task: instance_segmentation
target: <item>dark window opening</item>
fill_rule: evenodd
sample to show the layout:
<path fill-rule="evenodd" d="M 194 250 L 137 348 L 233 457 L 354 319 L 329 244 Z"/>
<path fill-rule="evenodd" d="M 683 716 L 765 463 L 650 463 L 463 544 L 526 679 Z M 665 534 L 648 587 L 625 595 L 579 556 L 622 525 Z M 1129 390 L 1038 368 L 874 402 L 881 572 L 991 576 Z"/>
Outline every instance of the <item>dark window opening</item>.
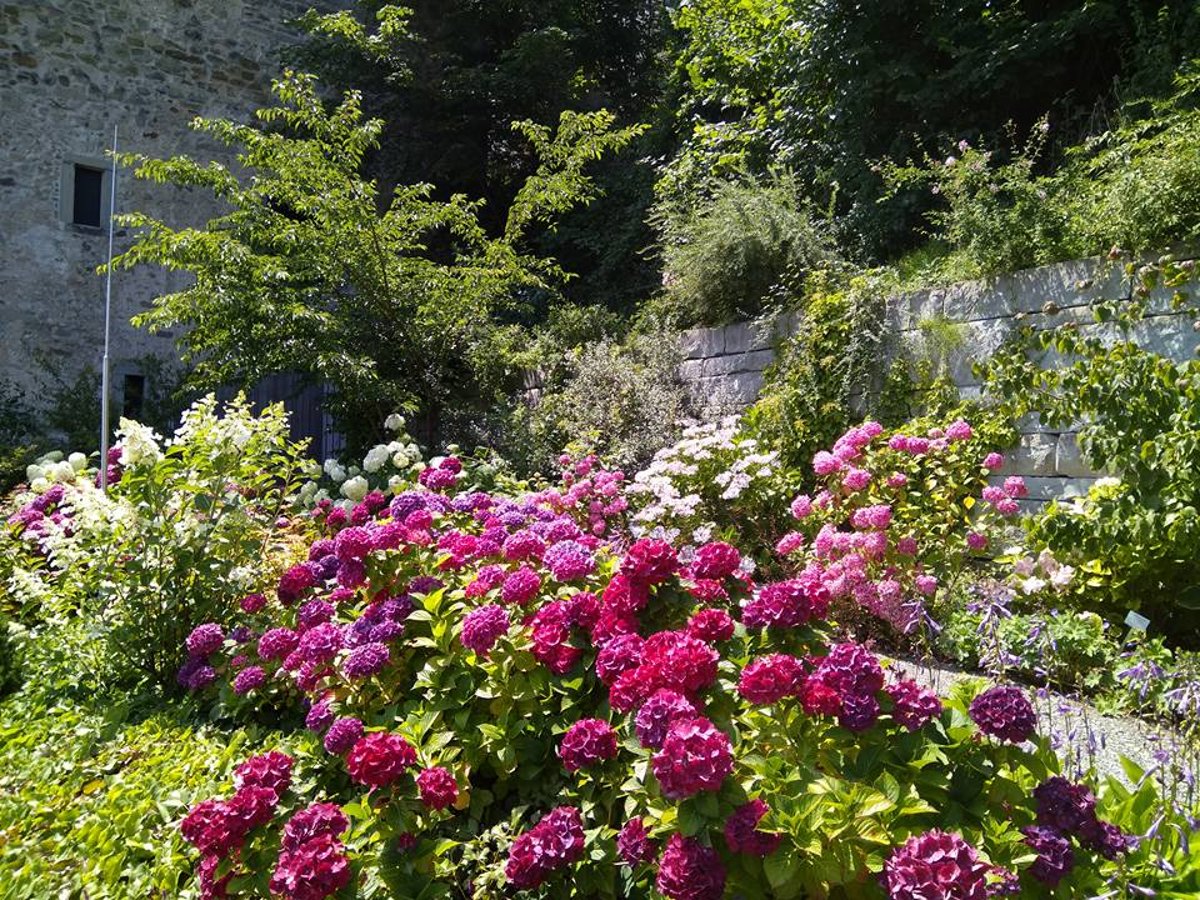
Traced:
<path fill-rule="evenodd" d="M 102 170 L 75 164 L 74 170 L 73 199 L 73 224 L 95 227 L 101 227 L 101 217 L 103 174 Z"/>
<path fill-rule="evenodd" d="M 145 396 L 145 379 L 143 375 L 137 374 L 126 374 L 123 379 L 122 410 L 123 417 L 137 420 L 142 416 Z"/>

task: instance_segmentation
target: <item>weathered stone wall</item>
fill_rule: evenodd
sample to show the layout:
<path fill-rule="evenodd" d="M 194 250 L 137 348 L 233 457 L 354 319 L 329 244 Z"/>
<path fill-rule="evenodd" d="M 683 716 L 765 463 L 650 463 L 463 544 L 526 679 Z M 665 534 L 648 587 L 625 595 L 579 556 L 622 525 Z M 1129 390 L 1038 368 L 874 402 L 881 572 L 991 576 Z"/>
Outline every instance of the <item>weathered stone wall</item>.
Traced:
<path fill-rule="evenodd" d="M 1121 266 L 1109 266 L 1098 260 L 1080 260 L 1040 267 L 1003 276 L 895 296 L 887 299 L 886 328 L 890 338 L 890 356 L 880 360 L 881 368 L 889 364 L 898 348 L 919 338 L 921 322 L 941 318 L 958 326 L 964 340 L 948 361 L 950 373 L 964 396 L 977 395 L 980 387 L 972 372 L 973 365 L 995 351 L 1020 323 L 1045 327 L 1074 321 L 1087 333 L 1116 336 L 1113 327 L 1094 323 L 1087 305 L 1097 299 L 1129 299 L 1132 285 Z M 780 338 L 795 332 L 799 317 L 790 314 L 765 323 L 737 323 L 723 328 L 694 330 L 684 333 L 682 375 L 699 400 L 724 394 L 744 406 L 753 402 L 762 387 L 764 369 L 774 360 L 774 347 Z M 1025 476 L 1033 500 L 1081 494 L 1101 474 L 1090 469 L 1081 456 L 1074 430 L 1052 431 L 1034 419 L 1021 423 L 1021 436 L 1004 472 Z M 1132 336 L 1142 345 L 1179 361 L 1194 358 L 1200 338 L 1193 327 L 1194 315 L 1172 310 L 1170 288 L 1153 292 L 1146 316 Z"/>
<path fill-rule="evenodd" d="M 119 126 L 121 149 L 159 157 L 183 153 L 199 158 L 233 162 L 228 151 L 187 128 L 193 116 L 222 116 L 245 120 L 268 100 L 270 82 L 278 73 L 277 51 L 298 37 L 286 22 L 311 6 L 330 7 L 344 4 L 306 0 L 17 0 L 0 3 L 0 183 L 0 378 L 11 378 L 37 398 L 47 391 L 41 359 L 70 379 L 86 365 L 99 370 L 102 352 L 105 283 L 94 272 L 106 257 L 106 230 L 69 224 L 64 216 L 65 171 L 77 162 L 104 167 L 114 125 Z M 147 308 L 154 296 L 181 288 L 186 276 L 147 269 L 113 276 L 113 384 L 146 353 L 174 357 L 170 333 L 154 337 L 129 325 L 130 317 Z M 123 172 L 118 176 L 117 211 L 145 211 L 174 225 L 198 224 L 215 211 L 199 194 L 140 182 Z M 130 235 L 119 231 L 115 248 L 118 253 L 129 245 Z"/>

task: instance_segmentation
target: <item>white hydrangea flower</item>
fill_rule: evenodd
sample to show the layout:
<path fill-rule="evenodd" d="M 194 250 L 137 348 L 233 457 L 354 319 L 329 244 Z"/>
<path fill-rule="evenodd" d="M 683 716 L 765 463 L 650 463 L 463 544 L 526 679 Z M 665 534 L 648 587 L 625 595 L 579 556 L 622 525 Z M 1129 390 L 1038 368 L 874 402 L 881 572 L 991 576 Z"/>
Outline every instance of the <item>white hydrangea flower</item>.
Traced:
<path fill-rule="evenodd" d="M 153 465 L 163 458 L 160 445 L 161 437 L 150 428 L 130 419 L 122 417 L 117 432 L 121 448 L 120 462 L 123 467 L 136 467 L 143 464 Z"/>
<path fill-rule="evenodd" d="M 367 494 L 369 487 L 367 479 L 360 475 L 356 475 L 343 482 L 340 488 L 340 493 L 347 499 L 356 503 L 362 500 Z"/>
<path fill-rule="evenodd" d="M 393 413 L 385 419 L 384 425 L 387 430 L 393 432 L 399 432 L 406 426 L 406 420 L 401 414 Z"/>
<path fill-rule="evenodd" d="M 35 463 L 27 466 L 25 472 L 25 480 L 31 484 L 37 480 L 44 477 L 44 470 L 42 466 Z"/>
<path fill-rule="evenodd" d="M 400 493 L 404 488 L 406 482 L 400 475 L 392 475 L 388 480 L 388 489 L 394 494 Z"/>
<path fill-rule="evenodd" d="M 68 462 L 76 472 L 84 472 L 87 468 L 87 458 L 85 454 L 78 452 L 73 452 L 68 458 Z"/>
<path fill-rule="evenodd" d="M 36 494 L 41 494 L 46 492 L 51 486 L 51 482 L 45 477 L 38 477 L 33 480 L 30 485 L 30 489 Z"/>
<path fill-rule="evenodd" d="M 324 464 L 324 471 L 327 476 L 336 483 L 344 481 L 347 477 L 347 473 L 345 469 L 337 460 L 331 459 L 327 459 Z"/>
<path fill-rule="evenodd" d="M 380 444 L 373 447 L 366 454 L 363 461 L 363 469 L 368 473 L 376 473 L 383 467 L 388 460 L 389 456 L 388 446 Z"/>
<path fill-rule="evenodd" d="M 411 460 L 405 451 L 402 448 L 401 450 L 395 451 L 392 457 L 392 464 L 394 468 L 402 470 L 411 464 Z"/>

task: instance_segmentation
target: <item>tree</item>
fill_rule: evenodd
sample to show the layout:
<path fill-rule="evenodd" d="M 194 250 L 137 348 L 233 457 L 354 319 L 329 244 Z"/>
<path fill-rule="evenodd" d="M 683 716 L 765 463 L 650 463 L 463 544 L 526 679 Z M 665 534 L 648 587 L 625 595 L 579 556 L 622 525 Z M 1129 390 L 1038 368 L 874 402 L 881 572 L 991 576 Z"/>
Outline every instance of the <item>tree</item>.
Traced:
<path fill-rule="evenodd" d="M 527 122 L 514 126 L 533 142 L 540 164 L 517 192 L 502 234 L 491 237 L 480 222 L 481 203 L 457 194 L 439 201 L 428 183 L 395 185 L 388 195 L 362 173 L 365 156 L 377 146 L 384 123 L 364 116 L 360 94 L 351 91 L 327 110 L 313 76 L 289 72 L 273 86 L 279 105 L 258 111 L 256 124 L 198 118 L 192 126 L 237 151 L 238 172 L 215 162 L 123 156 L 138 178 L 208 190 L 229 209 L 199 228 L 176 228 L 142 213 L 125 216 L 122 223 L 140 229 L 136 242 L 113 263 L 126 268 L 147 262 L 194 274 L 194 285 L 160 298 L 134 322 L 154 330 L 184 326 L 180 342 L 195 387 L 253 383 L 272 372 L 299 372 L 333 387 L 329 410 L 354 447 L 374 438 L 386 415 L 401 408 L 417 412 L 427 441 L 436 437 L 441 409 L 448 403 L 470 404 L 505 386 L 506 366 L 502 348 L 514 338 L 499 318 L 520 307 L 531 290 L 554 293 L 567 276 L 555 262 L 526 249 L 531 227 L 593 198 L 598 191 L 585 166 L 633 140 L 637 127 L 614 130 L 613 114 L 563 112 L 555 132 Z"/>

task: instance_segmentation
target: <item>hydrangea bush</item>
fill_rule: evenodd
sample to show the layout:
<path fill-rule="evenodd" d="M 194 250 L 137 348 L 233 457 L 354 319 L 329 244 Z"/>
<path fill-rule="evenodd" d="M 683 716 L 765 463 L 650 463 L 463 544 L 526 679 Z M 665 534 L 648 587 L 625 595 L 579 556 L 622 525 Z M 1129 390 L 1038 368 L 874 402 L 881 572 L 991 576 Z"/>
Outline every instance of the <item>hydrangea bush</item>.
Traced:
<path fill-rule="evenodd" d="M 1151 828 L 1154 783 L 1102 791 L 1065 778 L 1022 688 L 968 683 L 940 698 L 840 632 L 830 612 L 841 599 L 893 620 L 881 598 L 896 589 L 899 610 L 936 590 L 941 566 L 956 564 L 1021 495 L 1019 483 L 987 481 L 998 465 L 963 421 L 937 433 L 888 435 L 867 422 L 814 461 L 829 497 L 797 497 L 791 510 L 802 531 L 781 534 L 773 566 L 753 570 L 738 545 L 712 536 L 640 534 L 628 526 L 623 478 L 589 460 L 566 460 L 557 486 L 517 495 L 470 490 L 470 474 L 454 456 L 420 469 L 416 483 L 389 494 L 366 492 L 344 518 L 319 505 L 309 515 L 320 530 L 306 556 L 266 590 L 247 594 L 235 616 L 197 626 L 184 643 L 183 681 L 200 696 L 277 694 L 302 706 L 311 738 L 296 756 L 268 753 L 245 761 L 226 793 L 195 805 L 180 827 L 196 853 L 202 895 L 485 897 L 518 894 L 546 897 L 798 897 L 981 898 L 1025 891 L 1088 897 L 1150 884 L 1181 896 L 1200 887 L 1200 868 L 1183 829 Z M 977 501 L 954 511 L 955 522 L 977 505 L 984 513 L 951 532 L 925 531 L 903 498 L 943 492 L 943 473 L 966 466 Z M 1131 835 L 1113 820 L 1147 829 Z"/>

